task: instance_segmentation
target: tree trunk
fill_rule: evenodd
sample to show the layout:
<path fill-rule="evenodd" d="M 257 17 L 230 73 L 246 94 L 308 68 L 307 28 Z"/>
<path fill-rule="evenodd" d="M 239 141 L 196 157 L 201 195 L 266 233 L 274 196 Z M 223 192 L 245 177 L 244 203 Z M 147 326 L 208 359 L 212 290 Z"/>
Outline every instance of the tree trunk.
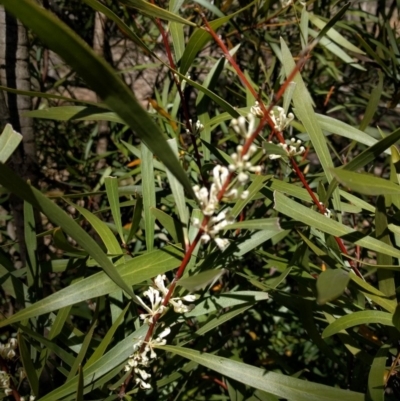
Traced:
<path fill-rule="evenodd" d="M 0 5 L 0 81 L 2 85 L 10 88 L 27 91 L 31 90 L 30 83 L 28 38 L 26 28 L 11 15 L 5 12 L 4 8 Z M 27 96 L 23 96 L 3 91 L 4 96 L 0 96 L 0 122 L 3 128 L 5 123 L 10 122 L 14 130 L 22 134 L 23 138 L 22 143 L 14 153 L 10 161 L 11 167 L 23 178 L 36 186 L 38 179 L 38 166 L 37 162 L 32 119 L 21 115 L 26 111 L 31 110 L 33 100 Z M 10 201 L 16 228 L 16 236 L 20 244 L 21 259 L 25 264 L 25 248 L 23 218 L 23 203 L 13 196 Z M 1 104 L 2 97 L 6 104 Z"/>

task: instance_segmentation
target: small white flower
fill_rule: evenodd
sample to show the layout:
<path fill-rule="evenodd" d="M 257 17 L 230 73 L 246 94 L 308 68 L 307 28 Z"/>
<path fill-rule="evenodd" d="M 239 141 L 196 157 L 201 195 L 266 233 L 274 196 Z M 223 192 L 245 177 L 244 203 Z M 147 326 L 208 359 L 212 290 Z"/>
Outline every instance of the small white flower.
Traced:
<path fill-rule="evenodd" d="M 204 125 L 199 122 L 201 121 L 197 121 L 195 122 L 197 123 L 193 124 L 191 119 L 189 119 L 190 129 L 191 130 L 186 129 L 186 131 L 189 135 L 191 133 L 195 135 L 199 135 L 204 129 Z"/>
<path fill-rule="evenodd" d="M 296 140 L 295 138 L 291 138 L 289 144 L 278 144 L 286 153 L 288 157 L 293 157 L 299 155 L 303 155 L 305 151 L 305 150 L 304 146 L 301 146 L 301 140 Z M 270 160 L 281 158 L 282 156 L 283 155 L 270 154 L 269 157 Z"/>
<path fill-rule="evenodd" d="M 204 215 L 209 215 L 209 216 L 213 215 L 218 205 L 218 200 L 217 196 L 218 192 L 214 183 L 210 189 L 210 194 L 206 187 L 201 188 L 198 186 L 194 186 L 193 189 L 194 192 L 199 201 L 201 209 Z"/>
<path fill-rule="evenodd" d="M 29 400 L 30 401 L 35 401 L 36 397 L 32 395 L 30 395 Z"/>
<path fill-rule="evenodd" d="M 16 338 L 10 338 L 8 341 L 8 343 L 9 347 L 15 350 L 17 348 L 18 344 L 18 342 Z"/>
<path fill-rule="evenodd" d="M 256 101 L 254 106 L 251 107 L 250 112 L 255 116 L 261 118 L 264 116 L 264 112 L 263 112 L 261 107 L 260 106 L 258 101 Z"/>
<path fill-rule="evenodd" d="M 185 313 L 190 312 L 193 308 L 194 310 L 195 305 L 192 304 L 188 305 L 183 304 L 182 300 L 179 298 L 171 298 L 169 302 L 173 307 L 175 312 L 178 313 Z"/>
<path fill-rule="evenodd" d="M 263 170 L 261 166 L 253 166 L 251 162 L 249 161 L 251 157 L 257 150 L 256 146 L 252 144 L 249 148 L 248 152 L 243 156 L 243 146 L 241 145 L 237 146 L 237 153 L 231 154 L 232 162 L 229 166 L 229 171 L 238 173 L 238 180 L 241 185 L 245 184 L 250 178 L 247 172 L 255 172 L 259 173 Z"/>
<path fill-rule="evenodd" d="M 274 123 L 274 128 L 278 131 L 283 131 L 286 127 L 294 118 L 294 117 L 293 113 L 289 113 L 287 116 L 283 108 L 279 106 L 275 106 L 271 112 L 270 111 L 270 116 L 272 120 Z"/>
<path fill-rule="evenodd" d="M 151 306 L 152 307 L 148 307 L 139 296 L 138 299 L 143 307 L 149 313 L 140 314 L 140 318 L 146 323 L 149 324 L 153 323 L 153 318 L 155 315 L 164 313 L 166 308 L 162 305 L 163 299 L 160 295 L 160 292 L 152 287 L 148 287 L 150 288 L 144 292 L 143 295 L 149 298 Z"/>
<path fill-rule="evenodd" d="M 221 251 L 224 251 L 229 245 L 229 240 L 224 238 L 215 238 L 214 240 L 216 244 Z"/>
<path fill-rule="evenodd" d="M 248 122 L 248 126 L 246 126 L 246 118 L 242 116 L 241 116 L 236 119 L 232 119 L 231 122 L 231 126 L 236 133 L 245 139 L 250 138 L 254 131 L 255 125 L 255 118 L 254 113 L 250 112 L 247 116 Z"/>
<path fill-rule="evenodd" d="M 9 396 L 10 395 L 11 395 L 13 391 L 12 390 L 11 388 L 6 388 L 4 391 L 5 395 Z"/>
<path fill-rule="evenodd" d="M 246 190 L 242 192 L 240 196 L 241 199 L 243 200 L 247 199 L 249 195 L 249 191 L 247 190 Z"/>
<path fill-rule="evenodd" d="M 168 291 L 164 283 L 164 280 L 166 280 L 166 276 L 164 275 L 159 275 L 154 279 L 154 283 L 158 289 L 164 296 L 167 295 Z"/>

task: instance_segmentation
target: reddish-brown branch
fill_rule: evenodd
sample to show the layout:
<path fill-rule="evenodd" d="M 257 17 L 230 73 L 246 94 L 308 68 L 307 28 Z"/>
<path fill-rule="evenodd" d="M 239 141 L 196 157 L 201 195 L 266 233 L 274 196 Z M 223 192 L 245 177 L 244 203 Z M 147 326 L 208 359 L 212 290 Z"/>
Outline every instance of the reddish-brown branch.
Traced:
<path fill-rule="evenodd" d="M 178 91 L 181 101 L 185 122 L 186 129 L 190 136 L 193 146 L 196 159 L 196 163 L 198 166 L 203 184 L 206 185 L 206 181 L 202 174 L 202 168 L 200 155 L 195 136 L 193 133 L 193 129 L 190 117 L 189 109 L 184 94 L 182 90 L 180 81 L 178 76 L 172 73 L 172 77 L 174 81 Z M 162 37 L 164 46 L 166 51 L 169 63 L 172 70 L 176 70 L 176 68 L 168 38 L 168 37 L 159 18 L 156 18 L 155 21 L 158 28 Z M 154 0 L 151 0 L 151 3 L 154 4 Z"/>
<path fill-rule="evenodd" d="M 311 48 L 305 49 L 296 65 L 276 94 L 267 108 L 259 98 L 259 96 L 245 76 L 225 45 L 212 28 L 203 13 L 199 11 L 207 30 L 222 50 L 226 58 L 235 70 L 242 83 L 250 92 L 259 103 L 263 114 L 258 126 L 249 138 L 247 138 L 243 146 L 242 156 L 246 155 L 249 150 L 251 145 L 261 132 L 267 123 L 281 144 L 286 144 L 281 131 L 275 130 L 275 125 L 271 117 L 270 113 L 282 97 L 289 84 L 304 65 L 308 56 L 308 52 Z M 206 231 L 210 216 L 205 216 L 202 222 L 198 233 L 195 238 L 186 250 L 185 255 L 169 287 L 168 292 L 163 301 L 163 305 L 167 306 L 174 292 L 178 281 L 183 275 L 196 247 L 201 239 L 201 237 Z M 325 206 L 319 202 L 293 157 L 290 157 L 291 164 L 296 174 L 310 195 L 314 203 L 322 214 L 326 214 L 327 210 Z M 161 314 L 156 314 L 153 318 L 139 352 L 143 352 L 146 345 L 151 339 Z M 234 176 L 231 172 L 217 195 L 218 201 L 221 201 L 231 182 Z M 124 396 L 126 387 L 128 386 L 132 377 L 132 373 L 125 381 L 119 394 L 120 399 Z M 348 255 L 347 250 L 343 242 L 340 238 L 334 237 L 343 254 Z M 165 35 L 165 46 L 169 55 L 169 60 L 172 68 L 175 69 L 170 48 Z M 350 262 L 352 268 L 359 277 L 363 277 L 355 265 Z M 161 24 L 158 20 L 160 32 L 163 32 Z M 180 86 L 176 80 L 179 91 Z M 190 125 L 189 131 L 192 132 Z M 183 106 L 186 103 L 182 101 Z M 190 124 L 189 120 L 186 121 Z"/>

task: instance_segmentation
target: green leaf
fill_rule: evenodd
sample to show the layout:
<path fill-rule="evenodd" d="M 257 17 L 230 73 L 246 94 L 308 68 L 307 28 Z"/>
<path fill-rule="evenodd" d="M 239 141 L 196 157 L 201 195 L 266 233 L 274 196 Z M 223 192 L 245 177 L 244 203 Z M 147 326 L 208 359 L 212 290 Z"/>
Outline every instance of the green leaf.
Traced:
<path fill-rule="evenodd" d="M 266 181 L 272 178 L 269 174 L 268 176 L 257 175 L 252 177 L 252 181 L 250 185 L 247 189 L 249 193 L 246 199 L 238 199 L 235 204 L 231 211 L 231 215 L 234 217 L 237 217 L 247 204 L 253 200 L 264 186 Z"/>
<path fill-rule="evenodd" d="M 362 132 L 366 129 L 372 120 L 378 108 L 382 93 L 383 89 L 383 76 L 382 72 L 378 70 L 379 80 L 378 85 L 373 88 L 371 92 L 369 100 L 365 111 L 364 116 L 360 124 L 359 128 Z"/>
<path fill-rule="evenodd" d="M 234 254 L 236 257 L 240 257 L 244 255 L 265 242 L 271 239 L 275 236 L 285 231 L 278 225 L 274 225 L 269 227 L 268 229 L 261 230 L 251 234 L 250 238 L 246 238 L 242 243 L 237 244 L 237 250 L 235 250 Z"/>
<path fill-rule="evenodd" d="M 149 252 L 153 249 L 154 243 L 155 218 L 151 211 L 151 209 L 156 207 L 155 185 L 153 159 L 153 153 L 142 143 L 141 150 L 141 167 L 142 175 L 141 179 L 142 183 L 142 194 L 143 198 L 145 230 L 146 248 Z"/>
<path fill-rule="evenodd" d="M 44 196 L 41 192 L 30 186 L 12 172 L 7 166 L 0 164 L 0 184 L 7 188 L 17 196 L 30 203 L 49 218 L 52 222 L 61 227 L 63 231 L 72 237 L 92 258 L 98 262 L 100 266 L 115 283 L 128 294 L 133 297 L 135 296 L 132 291 L 121 278 L 115 269 L 113 264 L 92 237 L 87 233 L 69 216 L 58 206 L 53 202 Z"/>
<path fill-rule="evenodd" d="M 178 234 L 180 223 L 173 218 L 173 217 L 166 213 L 154 207 L 150 207 L 150 211 L 154 217 L 155 217 L 168 232 L 171 236 L 174 242 L 177 243 L 179 242 L 179 232 Z"/>
<path fill-rule="evenodd" d="M 365 54 L 364 52 L 350 42 L 336 30 L 334 28 L 330 28 L 326 33 L 326 36 L 330 38 L 340 45 L 341 46 L 353 52 L 361 54 Z M 310 21 L 316 26 L 320 29 L 323 29 L 326 25 L 327 24 L 323 21 L 316 15 L 312 13 L 307 13 Z"/>
<path fill-rule="evenodd" d="M 26 319 L 54 311 L 59 309 L 85 300 L 112 293 L 120 288 L 106 276 L 103 272 L 100 272 L 73 284 L 53 294 L 18 312 L 7 319 L 0 321 L 0 327 L 2 327 Z M 173 269 L 179 267 L 183 254 L 171 245 L 160 250 L 150 252 L 132 259 L 123 264 L 118 265 L 114 268 L 128 287 L 137 284 Z"/>
<path fill-rule="evenodd" d="M 134 344 L 137 344 L 141 341 L 140 338 L 145 336 L 148 326 L 144 325 L 121 341 L 101 358 L 87 368 L 83 368 L 84 384 L 84 392 L 85 394 L 92 391 L 100 385 L 101 385 L 101 377 L 111 374 L 109 380 L 120 373 L 123 369 L 123 365 L 119 367 L 120 364 L 125 362 L 132 353 L 132 348 Z M 50 401 L 59 400 L 71 394 L 75 396 L 77 388 L 78 376 L 77 376 L 72 379 L 41 398 L 40 401 Z"/>
<path fill-rule="evenodd" d="M 392 321 L 394 326 L 395 326 L 398 331 L 400 331 L 400 305 L 399 303 L 396 307 L 395 311 L 393 315 Z"/>
<path fill-rule="evenodd" d="M 81 370 L 81 364 L 84 359 L 86 355 L 91 341 L 93 336 L 94 330 L 96 329 L 97 321 L 95 318 L 92 322 L 91 326 L 88 331 L 84 338 L 77 356 L 74 358 L 74 362 L 67 377 L 67 382 L 71 380 L 75 377 L 78 370 Z"/>
<path fill-rule="evenodd" d="M 187 234 L 187 229 L 188 225 L 189 215 L 188 209 L 186 205 L 186 201 L 183 187 L 175 177 L 167 170 L 167 176 L 176 205 L 177 213 L 179 217 L 182 224 L 183 232 L 183 237 L 185 241 L 186 245 L 188 241 Z M 173 152 L 178 156 L 178 147 L 176 139 L 170 139 L 167 141 L 170 146 Z"/>
<path fill-rule="evenodd" d="M 173 13 L 163 9 L 151 3 L 147 2 L 143 0 L 117 0 L 121 3 L 129 7 L 132 7 L 136 9 L 149 16 L 162 19 L 179 23 L 191 26 L 196 27 L 196 24 L 181 17 Z"/>
<path fill-rule="evenodd" d="M 221 276 L 228 271 L 225 269 L 210 269 L 212 270 L 207 270 L 194 275 L 179 279 L 177 285 L 181 286 L 190 292 L 196 292 L 200 290 L 204 289 L 208 286 L 212 286 Z"/>
<path fill-rule="evenodd" d="M 344 63 L 346 63 L 354 68 L 364 71 L 366 71 L 366 69 L 359 64 L 343 50 L 329 39 L 325 37 L 321 37 L 319 41 L 321 46 L 325 47 L 325 48 L 337 57 L 344 61 Z M 315 38 L 319 37 L 319 33 L 311 29 L 309 29 L 309 34 Z"/>
<path fill-rule="evenodd" d="M 392 314 L 386 312 L 368 310 L 362 311 L 354 312 L 350 314 L 343 316 L 333 322 L 326 327 L 322 334 L 322 338 L 326 338 L 338 333 L 342 330 L 348 329 L 348 328 L 360 325 L 373 324 L 380 324 L 393 327 L 392 318 Z"/>
<path fill-rule="evenodd" d="M 395 195 L 400 193 L 400 186 L 388 180 L 377 177 L 371 174 L 364 173 L 364 174 L 343 170 L 345 169 L 331 169 L 331 171 L 334 176 L 340 183 L 356 192 L 367 195 L 371 195 L 375 196 L 391 194 Z"/>
<path fill-rule="evenodd" d="M 366 149 L 351 160 L 350 162 L 343 166 L 344 170 L 352 171 L 357 170 L 372 162 L 380 155 L 384 152 L 400 139 L 400 127 L 390 134 L 380 140 L 370 147 Z"/>
<path fill-rule="evenodd" d="M 255 305 L 255 302 L 245 306 L 232 308 L 225 313 L 221 314 L 214 318 L 209 321 L 194 333 L 198 336 L 201 336 L 205 334 L 215 328 L 239 315 L 244 313 L 247 310 Z"/>
<path fill-rule="evenodd" d="M 118 186 L 118 182 L 117 178 L 113 177 L 106 177 L 104 181 L 105 183 L 106 191 L 111 210 L 115 226 L 120 237 L 122 243 L 125 243 L 121 219 L 120 204 L 119 199 Z"/>
<path fill-rule="evenodd" d="M 28 347 L 23 336 L 19 331 L 18 336 L 19 353 L 23 367 L 31 389 L 36 398 L 39 394 L 39 379 L 37 376 L 36 372 L 31 356 L 31 351 Z"/>
<path fill-rule="evenodd" d="M 296 115 L 302 123 L 309 135 L 315 151 L 326 175 L 328 182 L 331 182 L 333 178 L 331 168 L 333 168 L 333 164 L 328 147 L 312 106 L 313 103 L 310 95 L 300 74 L 298 72 L 293 80 L 297 84 L 293 94 L 293 102 Z M 281 37 L 281 43 L 283 62 L 283 66 L 286 76 L 289 76 L 296 67 L 295 63 L 289 49 L 283 39 Z M 336 189 L 333 194 L 333 203 L 336 210 L 340 210 L 340 199 L 338 191 Z"/>
<path fill-rule="evenodd" d="M 13 130 L 12 126 L 10 124 L 6 124 L 5 128 L 0 136 L 0 162 L 5 163 L 9 158 L 18 146 L 22 140 L 22 135 Z"/>
<path fill-rule="evenodd" d="M 372 146 L 378 142 L 377 140 L 364 132 L 345 123 L 337 119 L 324 115 L 316 114 L 317 121 L 321 128 L 322 129 L 329 132 L 358 142 L 368 146 Z M 391 153 L 390 149 L 386 149 L 385 153 L 390 154 Z"/>
<path fill-rule="evenodd" d="M 384 344 L 378 351 L 374 359 L 369 372 L 368 379 L 368 396 L 370 401 L 385 401 L 385 385 L 384 381 L 386 368 L 386 363 L 390 347 L 388 344 Z"/>
<path fill-rule="evenodd" d="M 317 300 L 318 304 L 322 305 L 335 299 L 341 296 L 346 288 L 350 279 L 349 273 L 344 271 L 340 269 L 328 269 L 320 274 L 317 280 L 316 288 L 318 293 Z"/>
<path fill-rule="evenodd" d="M 97 56 L 91 48 L 68 27 L 46 10 L 30 0 L 20 0 L 16 2 L 12 0 L 1 0 L 6 10 L 12 13 L 25 25 L 29 28 L 52 50 L 58 53 L 87 83 L 104 101 L 114 111 L 123 119 L 142 140 L 162 161 L 183 185 L 192 198 L 196 199 L 189 181 L 173 152 L 167 147 L 163 136 L 158 127 L 149 116 L 147 112 L 141 107 L 130 90 L 103 59 Z M 151 4 L 143 1 L 146 6 Z"/>
<path fill-rule="evenodd" d="M 170 25 L 170 31 L 174 50 L 175 56 L 175 60 L 177 63 L 181 59 L 185 49 L 185 39 L 184 34 L 183 25 L 175 22 L 171 22 Z"/>
<path fill-rule="evenodd" d="M 377 199 L 376 205 L 375 222 L 375 233 L 376 237 L 386 244 L 391 245 L 390 237 L 388 227 L 388 219 L 384 196 L 380 195 Z M 392 308 L 396 308 L 397 304 L 396 295 L 396 289 L 394 272 L 387 269 L 378 269 L 377 273 L 379 290 L 387 297 L 393 299 L 389 299 L 386 301 L 392 304 Z M 377 265 L 391 265 L 393 261 L 391 256 L 384 253 L 377 253 Z"/>
<path fill-rule="evenodd" d="M 128 244 L 131 242 L 135 235 L 138 230 L 140 223 L 142 214 L 143 206 L 143 199 L 140 195 L 136 195 L 136 202 L 133 214 L 131 225 L 128 236 L 126 241 Z"/>
<path fill-rule="evenodd" d="M 111 342 L 117 329 L 123 321 L 123 319 L 130 306 L 129 302 L 124 309 L 120 314 L 106 334 L 99 345 L 96 348 L 84 366 L 86 369 L 101 358 L 107 349 Z"/>
<path fill-rule="evenodd" d="M 212 40 L 212 36 L 203 28 L 197 28 L 191 36 L 186 46 L 186 48 L 182 57 L 180 67 L 180 74 L 186 75 L 189 69 L 192 65 L 195 58 L 198 52 L 200 52 L 209 41 Z M 215 31 L 224 24 L 228 22 L 232 17 L 239 14 L 257 2 L 255 0 L 250 3 L 241 9 L 227 16 L 209 22 L 210 25 L 214 31 Z"/>
<path fill-rule="evenodd" d="M 237 229 L 260 230 L 266 230 L 270 228 L 275 228 L 273 229 L 279 230 L 280 229 L 279 220 L 278 218 L 266 218 L 264 219 L 260 219 L 248 220 L 227 225 L 225 229 Z"/>
<path fill-rule="evenodd" d="M 288 216 L 295 220 L 302 222 L 308 226 L 315 228 L 336 237 L 340 237 L 366 248 L 378 252 L 383 252 L 394 257 L 400 257 L 400 250 L 388 245 L 383 242 L 371 237 L 362 234 L 344 225 L 294 201 L 279 193 L 280 192 L 274 192 L 275 204 L 274 208 L 279 212 Z M 390 269 L 399 270 L 395 267 Z"/>
<path fill-rule="evenodd" d="M 143 41 L 130 29 L 128 25 L 127 25 L 113 12 L 108 8 L 98 1 L 96 0 L 82 0 L 87 4 L 95 10 L 100 12 L 106 16 L 107 18 L 116 23 L 119 29 L 130 39 L 144 50 L 148 55 L 152 52 Z"/>
<path fill-rule="evenodd" d="M 59 121 L 70 121 L 74 120 L 89 121 L 105 121 L 114 122 L 122 124 L 126 123 L 115 113 L 103 108 L 91 106 L 92 107 L 80 106 L 59 106 L 44 109 L 29 111 L 24 113 L 25 116 L 35 118 L 56 120 Z"/>
<path fill-rule="evenodd" d="M 66 199 L 64 199 L 67 203 L 74 207 L 92 226 L 102 240 L 107 250 L 109 255 L 122 255 L 123 252 L 115 236 L 109 227 L 101 220 L 95 215 L 86 209 L 73 203 Z"/>
<path fill-rule="evenodd" d="M 266 371 L 263 369 L 229 359 L 187 348 L 171 346 L 163 346 L 158 348 L 174 353 L 200 364 L 225 376 L 231 378 L 247 385 L 286 399 L 290 401 L 364 401 L 364 396 L 363 394 L 306 381 L 281 374 Z"/>
<path fill-rule="evenodd" d="M 230 308 L 238 306 L 242 306 L 246 304 L 253 304 L 256 302 L 269 299 L 268 293 L 263 291 L 231 291 L 233 292 L 228 292 L 218 295 L 203 298 L 196 306 L 193 310 L 184 315 L 190 317 L 194 317 L 212 313 L 212 312 L 219 311 L 225 308 Z"/>

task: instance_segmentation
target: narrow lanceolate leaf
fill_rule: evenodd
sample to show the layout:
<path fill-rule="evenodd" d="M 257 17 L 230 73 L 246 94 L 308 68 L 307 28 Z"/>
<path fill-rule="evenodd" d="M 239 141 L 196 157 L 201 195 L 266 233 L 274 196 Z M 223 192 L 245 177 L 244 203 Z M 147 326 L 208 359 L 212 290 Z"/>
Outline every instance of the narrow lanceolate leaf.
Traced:
<path fill-rule="evenodd" d="M 115 226 L 120 237 L 122 243 L 125 242 L 123 233 L 120 208 L 118 188 L 118 182 L 117 178 L 113 177 L 106 177 L 104 182 L 105 182 L 106 191 L 111 210 Z"/>
<path fill-rule="evenodd" d="M 375 196 L 393 194 L 393 195 L 400 194 L 400 186 L 388 180 L 377 177 L 371 174 L 366 174 L 358 173 L 350 171 L 346 171 L 342 169 L 331 169 L 332 173 L 339 182 L 346 187 L 356 192 L 367 195 L 371 195 Z"/>
<path fill-rule="evenodd" d="M 151 211 L 151 209 L 156 207 L 155 186 L 153 158 L 153 154 L 146 146 L 142 144 L 141 149 L 141 153 L 142 157 L 141 161 L 142 179 L 142 188 L 144 212 L 146 247 L 149 252 L 153 249 L 154 239 L 155 218 Z"/>
<path fill-rule="evenodd" d="M 100 12 L 106 16 L 109 19 L 116 23 L 119 29 L 131 40 L 142 48 L 148 55 L 152 52 L 147 46 L 133 31 L 129 26 L 112 11 L 104 5 L 97 0 L 82 0 L 87 4 L 95 10 Z"/>
<path fill-rule="evenodd" d="M 257 219 L 244 221 L 231 224 L 227 225 L 224 229 L 238 229 L 259 230 L 265 230 L 270 228 L 274 228 L 278 230 L 280 229 L 279 220 L 278 218 L 266 218 L 264 219 Z"/>
<path fill-rule="evenodd" d="M 22 139 L 22 135 L 13 130 L 12 126 L 8 123 L 0 136 L 0 162 L 5 163 L 9 158 L 18 146 Z"/>
<path fill-rule="evenodd" d="M 132 353 L 132 347 L 142 341 L 139 338 L 143 338 L 149 326 L 143 325 L 136 331 L 121 341 L 98 360 L 88 367 L 83 369 L 84 385 L 84 394 L 92 391 L 99 386 L 99 380 L 105 375 L 117 367 L 122 363 L 127 360 Z M 77 376 L 72 379 L 41 398 L 40 401 L 51 401 L 63 399 L 70 394 L 75 395 L 77 388 L 78 378 Z M 121 366 L 111 378 L 118 374 L 122 371 L 123 366 Z"/>
<path fill-rule="evenodd" d="M 390 134 L 384 138 L 383 138 L 370 147 L 366 149 L 361 153 L 352 159 L 350 162 L 343 166 L 343 169 L 350 171 L 354 171 L 363 167 L 369 163 L 374 161 L 378 156 L 384 152 L 400 139 L 400 127 Z M 392 156 L 393 158 L 393 151 Z"/>
<path fill-rule="evenodd" d="M 184 189 L 177 179 L 167 170 L 167 174 L 168 180 L 176 205 L 177 212 L 179 216 L 180 220 L 182 224 L 185 242 L 186 244 L 187 240 L 187 231 L 189 216 L 189 212 L 187 207 L 185 198 Z M 175 154 L 178 155 L 178 147 L 176 139 L 168 139 L 168 143 Z"/>
<path fill-rule="evenodd" d="M 317 302 L 322 305 L 337 298 L 342 295 L 347 286 L 350 279 L 349 273 L 343 270 L 339 269 L 328 269 L 320 274 L 317 280 L 317 286 L 316 284 L 318 295 Z"/>
<path fill-rule="evenodd" d="M 181 60 L 180 71 L 183 75 L 186 75 L 194 60 L 198 52 L 202 50 L 205 45 L 213 38 L 205 29 L 199 28 L 194 31 L 188 42 Z M 225 16 L 210 22 L 211 27 L 216 30 L 224 24 L 226 23 L 233 17 L 239 13 L 241 13 L 246 9 L 252 6 L 256 2 L 254 1 L 245 6 L 245 7 L 233 13 L 228 16 Z"/>
<path fill-rule="evenodd" d="M 67 200 L 65 201 L 72 206 L 77 209 L 80 214 L 90 223 L 103 242 L 107 250 L 109 255 L 122 255 L 123 252 L 115 236 L 109 227 L 101 220 L 94 214 L 90 212 L 90 211 Z"/>
<path fill-rule="evenodd" d="M 381 195 L 377 198 L 375 218 L 376 237 L 386 244 L 391 245 L 388 227 L 388 220 L 385 202 L 385 197 Z M 389 299 L 386 300 L 392 304 L 392 308 L 396 308 L 397 304 L 396 295 L 396 289 L 394 272 L 386 269 L 378 269 L 377 273 L 379 290 Z M 391 265 L 393 261 L 391 256 L 384 253 L 377 253 L 377 265 Z"/>
<path fill-rule="evenodd" d="M 392 314 L 385 312 L 369 310 L 365 311 L 354 312 L 348 315 L 343 316 L 336 320 L 327 327 L 325 329 L 322 334 L 322 338 L 326 338 L 338 333 L 343 330 L 356 326 L 367 324 L 380 324 L 393 327 L 394 325 L 392 321 Z"/>
<path fill-rule="evenodd" d="M 52 50 L 59 54 L 87 83 L 103 100 L 107 105 L 121 117 L 142 140 L 160 159 L 179 180 L 191 196 L 195 199 L 190 182 L 172 151 L 166 146 L 166 142 L 158 127 L 149 116 L 147 112 L 141 107 L 130 90 L 113 70 L 102 58 L 98 57 L 90 47 L 66 25 L 32 0 L 2 0 L 1 2 L 7 10 L 13 14 L 25 25 L 29 28 Z M 142 3 L 150 5 L 151 4 L 143 1 Z"/>
<path fill-rule="evenodd" d="M 362 54 L 366 54 L 364 52 L 350 42 L 336 30 L 334 28 L 330 28 L 326 33 L 326 36 L 330 38 L 343 47 L 351 51 Z M 323 29 L 326 25 L 327 24 L 323 21 L 316 15 L 312 13 L 307 13 L 309 18 L 312 23 L 320 29 Z"/>
<path fill-rule="evenodd" d="M 371 146 L 378 142 L 376 139 L 363 132 L 356 128 L 337 119 L 324 115 L 316 114 L 317 120 L 320 126 L 323 130 L 358 142 L 366 145 Z M 391 153 L 390 149 L 386 149 L 385 153 L 390 154 Z"/>
<path fill-rule="evenodd" d="M 30 386 L 34 395 L 37 396 L 39 395 L 39 379 L 36 372 L 35 367 L 31 358 L 31 352 L 30 347 L 28 347 L 23 335 L 19 331 L 18 336 L 19 352 L 21 361 L 23 365 L 24 370 Z"/>
<path fill-rule="evenodd" d="M 379 77 L 379 81 L 378 85 L 373 88 L 371 92 L 369 100 L 362 120 L 359 127 L 360 130 L 363 131 L 365 130 L 372 120 L 378 107 L 382 93 L 383 89 L 383 76 L 382 72 L 378 70 Z"/>
<path fill-rule="evenodd" d="M 337 237 L 341 237 L 346 236 L 346 240 L 347 240 L 366 248 L 378 252 L 384 252 L 394 257 L 400 257 L 400 250 L 397 249 L 383 242 L 369 236 L 365 236 L 349 227 L 346 226 L 304 206 L 288 198 L 284 195 L 275 191 L 274 195 L 275 203 L 274 207 L 277 211 L 286 215 L 309 226 L 317 229 Z M 395 267 L 384 267 L 397 270 L 399 269 Z"/>
<path fill-rule="evenodd" d="M 370 401 L 385 401 L 385 377 L 386 363 L 388 355 L 390 349 L 390 345 L 384 344 L 378 351 L 372 363 L 368 378 L 368 395 Z"/>
<path fill-rule="evenodd" d="M 64 307 L 89 299 L 115 292 L 119 287 L 106 276 L 103 272 L 100 272 L 73 284 L 51 295 L 20 311 L 7 319 L 0 321 L 0 327 L 57 310 Z M 132 259 L 123 264 L 117 265 L 115 269 L 127 286 L 131 286 L 137 284 L 178 267 L 182 258 L 182 253 L 173 246 L 150 252 Z"/>
<path fill-rule="evenodd" d="M 196 24 L 183 18 L 178 15 L 157 6 L 149 2 L 142 0 L 117 0 L 121 3 L 129 7 L 135 8 L 140 11 L 149 16 L 166 20 L 196 27 Z"/>
<path fill-rule="evenodd" d="M 295 113 L 307 131 L 319 160 L 326 175 L 328 182 L 332 181 L 333 177 L 330 169 L 334 167 L 326 141 L 318 122 L 312 106 L 312 100 L 310 95 L 300 74 L 298 72 L 293 80 L 297 84 L 293 95 L 293 102 L 295 109 Z M 283 61 L 283 65 L 286 76 L 289 76 L 295 68 L 295 63 L 289 49 L 283 39 L 281 37 L 281 45 Z M 340 210 L 340 200 L 338 191 L 336 189 L 333 194 L 333 202 L 336 210 Z"/>
<path fill-rule="evenodd" d="M 69 235 L 92 257 L 114 282 L 119 287 L 125 291 L 131 296 L 135 297 L 132 291 L 121 278 L 114 266 L 107 256 L 93 238 L 85 231 L 69 216 L 58 206 L 46 197 L 39 191 L 27 184 L 6 166 L 0 163 L 0 185 L 2 185 L 19 197 L 31 204 L 49 218 L 53 223 L 62 228 L 65 233 Z"/>
<path fill-rule="evenodd" d="M 48 119 L 62 121 L 82 120 L 85 121 L 107 121 L 125 124 L 125 122 L 115 113 L 103 108 L 91 106 L 92 107 L 80 106 L 58 106 L 60 107 L 55 107 L 25 112 L 24 115 L 33 118 Z"/>
<path fill-rule="evenodd" d="M 364 401 L 364 394 L 354 392 L 331 387 L 272 372 L 243 363 L 187 348 L 171 346 L 162 346 L 161 349 L 181 356 L 200 364 L 225 376 L 233 379 L 248 386 L 262 390 L 290 401 Z"/>

